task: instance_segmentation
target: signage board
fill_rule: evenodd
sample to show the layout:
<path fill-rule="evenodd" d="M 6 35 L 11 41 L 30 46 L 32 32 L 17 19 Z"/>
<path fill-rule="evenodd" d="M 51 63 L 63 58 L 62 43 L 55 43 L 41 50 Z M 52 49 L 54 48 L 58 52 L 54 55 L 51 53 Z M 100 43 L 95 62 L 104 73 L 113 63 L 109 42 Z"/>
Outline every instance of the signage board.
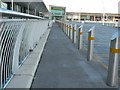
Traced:
<path fill-rule="evenodd" d="M 65 8 L 63 7 L 51 7 L 51 12 L 52 16 L 61 16 L 65 15 Z"/>

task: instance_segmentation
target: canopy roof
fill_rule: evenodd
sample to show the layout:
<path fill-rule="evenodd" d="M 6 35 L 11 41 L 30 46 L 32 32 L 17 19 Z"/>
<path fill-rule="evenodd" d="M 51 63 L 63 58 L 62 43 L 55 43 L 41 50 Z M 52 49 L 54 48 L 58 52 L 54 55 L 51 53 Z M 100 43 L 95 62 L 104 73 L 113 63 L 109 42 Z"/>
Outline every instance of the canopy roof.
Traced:
<path fill-rule="evenodd" d="M 30 10 L 34 11 L 36 9 L 37 12 L 47 13 L 48 11 L 48 10 L 44 2 L 42 1 L 44 0 L 13 0 L 14 3 L 20 5 L 20 6 L 24 6 L 24 7 L 28 8 L 28 4 L 30 9 Z M 2 2 L 6 2 L 11 3 L 12 0 L 2 0 Z"/>

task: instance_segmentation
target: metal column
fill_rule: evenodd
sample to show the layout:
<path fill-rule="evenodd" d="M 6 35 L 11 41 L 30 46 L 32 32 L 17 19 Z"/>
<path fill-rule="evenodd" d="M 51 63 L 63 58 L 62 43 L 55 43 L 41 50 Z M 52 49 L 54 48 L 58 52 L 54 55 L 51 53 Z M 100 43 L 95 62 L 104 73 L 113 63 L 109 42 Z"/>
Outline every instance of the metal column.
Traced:
<path fill-rule="evenodd" d="M 68 33 L 67 34 L 69 38 L 69 31 L 70 33 L 69 24 L 68 22 L 68 30 L 67 28 L 68 32 L 67 30 Z"/>
<path fill-rule="evenodd" d="M 71 24 L 69 24 L 69 38 L 70 40 L 71 32 Z"/>
<path fill-rule="evenodd" d="M 88 54 L 87 59 L 89 61 L 93 60 L 93 56 L 94 46 L 94 35 L 95 27 L 93 26 L 88 32 L 88 53 L 87 56 Z"/>
<path fill-rule="evenodd" d="M 76 43 L 76 35 L 77 29 L 77 25 L 75 23 L 74 27 L 74 31 L 73 29 L 74 35 L 73 34 L 74 37 L 73 42 Z"/>
<path fill-rule="evenodd" d="M 73 25 L 71 23 L 70 34 L 70 38 L 72 41 L 73 37 Z"/>
<path fill-rule="evenodd" d="M 120 53 L 120 48 L 118 48 L 118 41 L 119 37 L 118 39 L 118 33 L 116 33 L 111 39 L 110 48 L 109 61 L 108 70 L 107 83 L 109 86 L 117 86 L 118 82 L 118 53 Z"/>
<path fill-rule="evenodd" d="M 78 30 L 78 49 L 82 49 L 83 37 L 83 25 L 81 25 Z"/>

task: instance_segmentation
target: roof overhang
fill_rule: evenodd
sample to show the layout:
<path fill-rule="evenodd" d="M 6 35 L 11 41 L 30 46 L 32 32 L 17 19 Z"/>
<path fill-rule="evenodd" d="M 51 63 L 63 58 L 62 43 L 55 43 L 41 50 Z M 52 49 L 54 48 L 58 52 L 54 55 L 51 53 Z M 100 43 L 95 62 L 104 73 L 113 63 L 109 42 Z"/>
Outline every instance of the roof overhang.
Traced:
<path fill-rule="evenodd" d="M 38 16 L 32 15 L 27 14 L 14 11 L 10 10 L 2 9 L 0 9 L 0 12 L 1 16 L 8 17 L 18 17 L 22 18 L 23 16 L 23 18 L 36 19 L 46 19 Z"/>
<path fill-rule="evenodd" d="M 30 10 L 34 11 L 36 9 L 37 12 L 41 12 L 44 13 L 48 12 L 48 10 L 44 2 L 42 1 L 44 0 L 13 0 L 14 4 L 17 4 L 22 6 L 28 8 L 28 4 L 30 9 Z M 2 2 L 12 3 L 11 2 L 12 0 L 2 0 Z"/>

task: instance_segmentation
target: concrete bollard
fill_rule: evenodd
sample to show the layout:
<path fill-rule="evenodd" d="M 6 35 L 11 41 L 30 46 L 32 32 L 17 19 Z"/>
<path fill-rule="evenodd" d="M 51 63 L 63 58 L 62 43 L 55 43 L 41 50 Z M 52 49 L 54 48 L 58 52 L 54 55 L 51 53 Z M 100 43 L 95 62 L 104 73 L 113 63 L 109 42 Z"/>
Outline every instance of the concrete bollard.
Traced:
<path fill-rule="evenodd" d="M 83 37 L 83 25 L 81 25 L 78 30 L 78 49 L 82 49 Z"/>
<path fill-rule="evenodd" d="M 93 26 L 88 32 L 88 49 L 87 60 L 89 61 L 93 60 L 93 56 L 94 46 L 94 37 L 95 27 Z"/>
<path fill-rule="evenodd" d="M 73 32 L 74 36 L 73 34 L 74 38 L 73 36 L 73 42 L 76 43 L 76 37 L 77 29 L 77 25 L 75 23 Z"/>
<path fill-rule="evenodd" d="M 72 41 L 73 37 L 73 24 L 71 24 L 70 33 L 70 38 Z"/>
<path fill-rule="evenodd" d="M 112 86 L 112 87 L 117 86 L 118 82 L 118 55 L 120 52 L 120 48 L 118 48 L 118 42 L 119 36 L 118 38 L 118 33 L 116 33 L 111 39 L 110 48 L 109 61 L 108 70 L 107 81 L 107 85 Z"/>

